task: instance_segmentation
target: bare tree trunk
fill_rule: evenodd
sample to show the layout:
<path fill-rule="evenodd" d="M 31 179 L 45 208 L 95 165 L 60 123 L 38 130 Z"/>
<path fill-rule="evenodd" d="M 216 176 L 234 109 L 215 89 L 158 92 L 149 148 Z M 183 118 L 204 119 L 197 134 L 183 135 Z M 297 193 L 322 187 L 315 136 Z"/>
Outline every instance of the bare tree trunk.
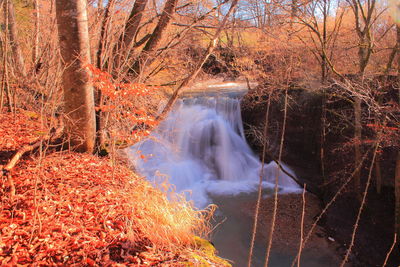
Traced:
<path fill-rule="evenodd" d="M 329 0 L 323 0 L 323 29 L 321 45 L 322 47 L 322 51 L 326 51 L 327 45 L 327 19 L 329 14 L 328 13 L 328 5 L 327 1 Z M 327 64 L 326 53 L 323 52 L 321 55 L 321 82 L 324 84 L 327 78 L 328 66 Z"/>
<path fill-rule="evenodd" d="M 3 70 L 1 87 L 0 102 L 0 111 L 1 113 L 3 109 L 4 99 L 4 95 L 6 96 L 8 105 L 8 111 L 11 112 L 12 110 L 12 101 L 10 95 L 9 85 L 8 78 L 8 65 L 7 61 L 8 47 L 8 43 L 7 36 L 5 36 L 4 46 L 3 51 Z M 6 25 L 8 25 L 7 15 L 6 17 Z"/>
<path fill-rule="evenodd" d="M 99 69 L 103 69 L 103 65 L 104 63 L 102 59 L 103 53 L 104 53 L 107 36 L 107 30 L 108 26 L 111 16 L 111 8 L 113 7 L 115 0 L 109 0 L 107 4 L 101 26 L 100 33 L 100 37 L 98 41 L 96 56 L 96 67 Z"/>
<path fill-rule="evenodd" d="M 390 55 L 389 60 L 386 66 L 385 73 L 387 75 L 388 75 L 390 70 L 392 67 L 393 62 L 397 53 L 398 62 L 397 62 L 399 66 L 398 67 L 398 71 L 400 72 L 400 33 L 400 24 L 396 24 L 396 34 L 397 38 L 396 44 L 393 48 L 392 52 Z"/>
<path fill-rule="evenodd" d="M 103 58 L 103 54 L 105 49 L 105 45 L 107 40 L 107 30 L 111 16 L 111 10 L 114 5 L 115 0 L 109 0 L 106 7 L 102 23 L 100 35 L 97 52 L 96 59 L 96 67 L 102 70 L 104 66 Z M 99 88 L 95 88 L 95 105 L 98 109 L 96 111 L 96 148 L 99 152 L 101 150 L 105 142 L 105 137 L 104 128 L 103 121 L 104 123 L 103 116 L 103 112 L 101 109 L 101 107 L 103 100 L 102 92 Z"/>
<path fill-rule="evenodd" d="M 291 1 L 291 5 L 290 22 L 290 27 L 292 28 L 298 12 L 298 4 L 297 0 L 293 0 Z"/>
<path fill-rule="evenodd" d="M 93 87 L 91 82 L 90 73 L 85 67 L 90 63 L 90 51 L 88 27 L 87 6 L 86 0 L 56 0 L 56 13 L 58 26 L 61 56 L 65 65 L 63 76 L 64 110 L 66 117 L 65 123 L 66 131 L 70 138 L 71 143 L 77 151 L 84 152 L 92 152 L 95 144 L 95 117 Z"/>
<path fill-rule="evenodd" d="M 133 73 L 137 76 L 141 73 L 142 64 L 149 59 L 149 55 L 157 49 L 162 38 L 163 34 L 167 27 L 175 11 L 176 3 L 177 5 L 177 0 L 168 0 L 165 4 L 164 8 L 158 23 L 149 39 L 140 54 L 138 58 L 133 65 L 132 69 Z"/>
<path fill-rule="evenodd" d="M 132 46 L 132 43 L 137 33 L 143 14 L 143 12 L 147 4 L 148 0 L 136 0 L 134 5 L 132 9 L 126 24 L 125 29 L 119 41 L 120 45 L 121 48 L 126 49 L 127 53 L 128 55 L 130 51 Z"/>
<path fill-rule="evenodd" d="M 373 17 L 375 9 L 376 0 L 371 0 L 364 3 L 358 0 L 347 0 L 352 8 L 355 20 L 355 30 L 358 36 L 359 41 L 358 48 L 359 69 L 358 73 L 362 87 L 364 83 L 364 74 L 372 53 L 373 46 L 371 28 L 375 20 Z M 354 144 L 355 156 L 355 166 L 358 166 L 361 161 L 361 156 L 362 152 L 361 148 L 362 136 L 362 111 L 361 100 L 355 91 L 354 100 L 354 124 L 355 128 L 354 137 L 356 143 Z M 361 201 L 360 186 L 360 182 L 361 172 L 359 169 L 354 176 L 354 188 L 356 193 Z"/>
<path fill-rule="evenodd" d="M 26 76 L 26 72 L 24 60 L 18 39 L 18 34 L 16 21 L 15 16 L 15 12 L 13 2 L 10 0 L 6 0 L 6 5 L 7 13 L 6 13 L 8 21 L 8 29 L 9 39 L 13 53 L 15 63 L 17 67 L 19 74 L 23 76 L 24 77 Z"/>
<path fill-rule="evenodd" d="M 360 41 L 358 54 L 359 58 L 359 72 L 362 74 L 364 74 L 366 68 L 369 62 L 370 57 L 372 52 L 372 42 L 370 38 L 371 37 L 363 36 L 361 38 L 360 36 Z"/>
<path fill-rule="evenodd" d="M 399 52 L 398 53 L 399 48 L 398 41 L 395 46 L 393 48 L 389 57 L 389 59 L 384 72 L 385 76 L 388 76 L 392 67 L 394 61 L 396 56 Z M 399 31 L 399 26 L 397 26 L 397 31 Z"/>
<path fill-rule="evenodd" d="M 7 34 L 4 34 L 4 40 L 2 43 L 2 57 L 3 63 L 2 61 L 3 67 L 2 80 L 1 84 L 0 99 L 0 112 L 4 111 L 3 110 L 4 101 L 4 97 L 7 93 L 8 87 L 8 81 L 7 77 L 8 73 L 7 65 L 8 45 L 8 40 Z M 8 11 L 7 6 L 4 7 L 5 17 L 5 26 L 7 29 L 8 25 Z M 0 0 L 0 4 L 4 4 L 4 2 Z M 9 105 L 9 112 L 11 108 Z M 11 103 L 8 104 L 11 105 Z"/>
<path fill-rule="evenodd" d="M 34 45 L 33 49 L 32 58 L 33 64 L 36 64 L 38 60 L 39 50 L 40 31 L 40 13 L 39 0 L 35 0 L 34 2 L 35 12 L 35 27 L 34 32 L 35 30 L 34 39 Z"/>
<path fill-rule="evenodd" d="M 143 14 L 145 8 L 147 4 L 148 0 L 136 0 L 133 6 L 128 19 L 126 23 L 123 31 L 119 39 L 117 44 L 114 48 L 114 52 L 115 57 L 113 61 L 113 69 L 118 71 L 118 75 L 120 75 L 121 67 L 124 67 L 130 57 L 131 51 L 133 47 L 135 38 L 137 36 L 140 24 Z"/>

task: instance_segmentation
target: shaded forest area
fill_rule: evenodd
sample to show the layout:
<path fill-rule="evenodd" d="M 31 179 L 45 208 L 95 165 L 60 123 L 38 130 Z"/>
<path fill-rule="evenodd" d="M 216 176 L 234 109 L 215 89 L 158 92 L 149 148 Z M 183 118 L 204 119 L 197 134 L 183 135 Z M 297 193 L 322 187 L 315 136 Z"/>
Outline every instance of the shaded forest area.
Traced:
<path fill-rule="evenodd" d="M 69 230 L 62 236 L 63 228 L 48 236 L 46 227 L 59 227 L 50 218 L 55 214 L 60 217 L 65 213 L 78 214 L 70 204 L 76 195 L 61 203 L 56 195 L 68 192 L 67 187 L 90 191 L 87 197 L 99 195 L 96 190 L 104 186 L 113 191 L 130 183 L 123 175 L 134 175 L 138 181 L 144 182 L 134 174 L 119 175 L 125 160 L 119 157 L 118 150 L 137 142 L 147 135 L 169 111 L 182 89 L 197 80 L 254 81 L 259 85 L 249 90 L 242 103 L 244 121 L 249 141 L 261 154 L 265 145 L 267 159 L 278 159 L 280 140 L 284 136 L 282 160 L 295 168 L 301 184 L 307 184 L 307 189 L 319 196 L 327 208 L 319 222 L 342 246 L 343 264 L 350 262 L 356 266 L 395 266 L 399 264 L 400 204 L 400 9 L 398 1 L 356 0 L 252 0 L 242 1 L 168 0 L 162 1 L 92 0 L 1 0 L 1 22 L 0 161 L 2 172 L 0 196 L 2 205 L 0 251 L 0 264 L 28 264 L 41 261 L 45 264 L 81 264 L 94 265 L 103 262 L 141 264 L 175 264 L 186 262 L 222 265 L 213 255 L 204 255 L 204 250 L 189 236 L 208 232 L 207 215 L 188 208 L 187 223 L 177 235 L 159 238 L 165 229 L 149 229 L 143 226 L 158 216 L 164 217 L 158 213 L 135 214 L 129 201 L 110 214 L 110 219 L 87 214 L 94 226 L 86 226 L 87 235 L 77 235 L 78 231 Z M 66 164 L 64 158 L 71 159 L 72 165 L 64 168 L 74 168 L 82 162 L 102 166 L 104 174 L 95 174 L 84 179 L 78 172 L 56 179 L 54 172 Z M 126 191 L 101 200 L 106 204 L 131 193 L 129 185 Z M 59 218 L 57 222 L 74 230 L 77 222 Z M 68 250 L 56 250 L 62 239 L 67 244 Z M 171 227 L 183 217 L 178 217 L 165 223 Z M 102 159 L 76 152 L 89 152 L 106 158 Z M 154 206 L 166 199 L 154 197 Z M 89 253 L 92 244 L 100 253 Z M 172 212 L 178 208 L 165 204 Z M 142 223 L 143 216 L 148 216 L 146 223 Z M 170 247 L 165 242 L 179 244 Z M 104 178 L 106 172 L 112 176 Z"/>

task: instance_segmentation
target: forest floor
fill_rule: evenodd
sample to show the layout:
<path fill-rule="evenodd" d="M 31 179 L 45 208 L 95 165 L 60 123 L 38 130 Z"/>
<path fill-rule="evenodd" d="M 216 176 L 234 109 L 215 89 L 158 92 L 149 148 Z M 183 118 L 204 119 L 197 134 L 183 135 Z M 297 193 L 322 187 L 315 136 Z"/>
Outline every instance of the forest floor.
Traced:
<path fill-rule="evenodd" d="M 193 233 L 207 229 L 203 212 L 196 211 L 184 200 L 173 202 L 126 166 L 108 157 L 99 158 L 93 155 L 48 149 L 24 156 L 10 173 L 15 187 L 15 196 L 11 196 L 9 183 L 6 175 L 2 175 L 0 186 L 0 199 L 1 203 L 0 216 L 0 266 L 28 265 L 109 266 L 190 266 L 200 262 L 207 265 L 220 266 L 225 264 L 198 243 Z M 14 114 L 10 113 L 0 113 L 0 167 L 4 166 L 18 149 L 36 140 L 48 130 L 40 126 L 40 117 L 35 113 L 20 110 Z"/>

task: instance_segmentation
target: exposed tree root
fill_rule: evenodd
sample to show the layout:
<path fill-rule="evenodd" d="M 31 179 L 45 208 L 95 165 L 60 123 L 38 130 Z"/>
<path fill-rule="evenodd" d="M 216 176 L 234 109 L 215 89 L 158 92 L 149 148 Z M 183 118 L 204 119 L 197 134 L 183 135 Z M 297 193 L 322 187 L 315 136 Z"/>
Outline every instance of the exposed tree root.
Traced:
<path fill-rule="evenodd" d="M 10 196 L 11 202 L 14 198 L 15 194 L 15 187 L 14 182 L 12 178 L 11 171 L 16 165 L 21 158 L 28 152 L 33 152 L 44 144 L 50 144 L 56 140 L 61 137 L 62 133 L 63 133 L 64 125 L 61 119 L 57 119 L 57 125 L 50 130 L 46 135 L 42 136 L 35 141 L 18 149 L 11 159 L 2 169 L 2 174 L 6 179 L 9 185 L 10 189 Z"/>

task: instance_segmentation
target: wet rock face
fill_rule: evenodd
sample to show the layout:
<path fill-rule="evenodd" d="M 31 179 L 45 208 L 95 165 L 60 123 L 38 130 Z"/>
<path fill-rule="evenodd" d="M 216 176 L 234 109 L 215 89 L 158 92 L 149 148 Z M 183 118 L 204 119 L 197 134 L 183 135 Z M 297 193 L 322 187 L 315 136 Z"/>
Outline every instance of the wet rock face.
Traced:
<path fill-rule="evenodd" d="M 320 93 L 301 89 L 288 89 L 288 108 L 282 161 L 289 165 L 296 173 L 300 181 L 307 184 L 307 189 L 319 196 L 325 206 L 328 203 L 351 173 L 354 168 L 354 148 L 351 141 L 354 134 L 352 124 L 354 111 L 350 102 L 338 97 L 325 100 Z M 351 262 L 353 266 L 381 266 L 393 241 L 394 219 L 394 197 L 393 182 L 395 151 L 391 148 L 386 148 L 380 155 L 381 169 L 383 183 L 382 192 L 378 195 L 375 185 L 375 172 L 373 172 L 372 183 L 357 231 L 354 246 L 352 250 Z M 359 201 L 354 193 L 351 181 L 349 185 L 328 210 L 322 223 L 328 234 L 343 245 L 342 253 L 345 253 L 350 242 L 354 224 L 360 205 Z M 262 138 L 268 99 L 267 90 L 254 90 L 245 96 L 242 101 L 242 116 L 248 142 L 256 152 L 262 153 L 263 142 Z M 284 90 L 278 90 L 272 94 L 270 107 L 266 161 L 278 157 L 280 140 L 282 131 L 284 112 Z M 368 176 L 371 158 L 368 158 L 362 169 L 361 182 L 363 189 Z M 322 130 L 323 107 L 324 103 L 329 111 L 326 115 L 325 139 L 322 139 Z M 400 266 L 400 253 L 394 253 L 387 266 Z M 363 135 L 365 139 L 369 138 L 373 139 L 372 135 L 363 129 Z M 322 169 L 321 158 L 321 151 L 324 151 L 324 164 Z M 369 148 L 365 145 L 364 152 Z M 363 110 L 367 115 L 369 110 Z"/>
<path fill-rule="evenodd" d="M 284 147 L 282 160 L 294 169 L 302 181 L 310 185 L 309 189 L 315 193 L 320 193 L 318 189 L 321 174 L 320 157 L 322 96 L 318 94 L 308 92 L 304 90 L 294 89 L 288 91 L 288 105 L 285 134 Z M 247 138 L 249 142 L 256 151 L 262 151 L 262 143 L 261 136 L 265 123 L 265 118 L 267 107 L 267 96 L 257 94 L 257 92 L 251 92 L 242 99 L 242 115 L 245 127 L 247 127 Z M 268 143 L 266 159 L 271 159 L 270 156 L 278 159 L 279 151 L 279 147 L 282 131 L 284 112 L 284 93 L 279 94 L 274 94 L 271 99 L 267 145 Z M 259 132 L 254 135 L 254 130 Z"/>

